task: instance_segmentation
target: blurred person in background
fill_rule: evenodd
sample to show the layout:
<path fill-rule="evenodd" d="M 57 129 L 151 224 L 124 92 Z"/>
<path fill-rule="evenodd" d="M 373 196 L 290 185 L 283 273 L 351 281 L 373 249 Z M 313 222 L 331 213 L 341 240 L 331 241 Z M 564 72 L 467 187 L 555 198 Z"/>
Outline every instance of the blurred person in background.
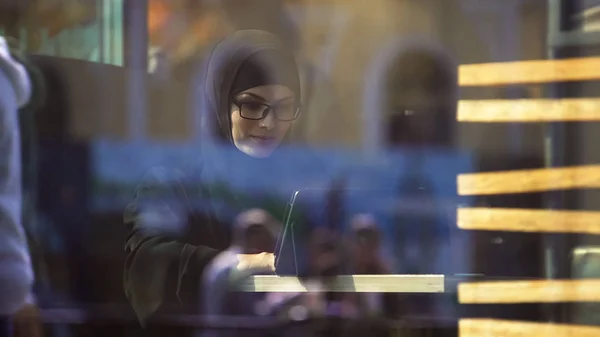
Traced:
<path fill-rule="evenodd" d="M 387 259 L 382 250 L 382 235 L 381 230 L 374 216 L 370 214 L 356 214 L 351 221 L 351 231 L 348 239 L 353 263 L 353 274 L 360 275 L 383 275 L 392 273 L 391 263 Z M 370 315 L 378 315 L 382 314 L 394 316 L 397 312 L 399 299 L 391 294 L 367 293 L 360 297 L 360 308 Z"/>
<path fill-rule="evenodd" d="M 251 260 L 245 259 L 241 260 L 239 256 L 260 254 L 264 252 L 274 252 L 275 243 L 281 230 L 281 224 L 266 211 L 261 209 L 251 209 L 238 214 L 232 229 L 233 234 L 231 246 L 215 257 L 205 270 L 203 277 L 203 314 L 212 316 L 221 315 L 245 315 L 250 316 L 263 313 L 258 311 L 257 303 L 265 300 L 265 293 L 231 291 L 230 280 L 243 280 L 250 275 L 273 274 L 272 265 L 274 263 L 269 262 L 263 266 L 254 264 Z M 215 336 L 238 336 L 239 332 L 227 332 L 209 329 L 204 337 Z M 264 336 L 265 332 L 259 331 L 257 332 L 244 332 L 244 336 Z"/>
<path fill-rule="evenodd" d="M 369 115 L 371 120 L 379 120 L 383 145 L 389 149 L 411 151 L 415 156 L 409 163 L 398 187 L 398 196 L 406 203 L 411 203 L 412 207 L 395 215 L 395 234 L 397 243 L 394 247 L 398 272 L 412 274 L 442 273 L 446 271 L 438 268 L 449 268 L 451 263 L 441 263 L 445 257 L 440 255 L 441 249 L 448 239 L 448 231 L 452 226 L 445 220 L 444 211 L 426 169 L 427 157 L 437 151 L 453 151 L 456 143 L 456 114 L 458 92 L 457 65 L 444 48 L 436 43 L 422 39 L 398 39 L 389 44 L 373 62 L 373 67 L 367 81 L 366 104 L 373 112 Z"/>
<path fill-rule="evenodd" d="M 162 313 L 187 313 L 198 311 L 201 281 L 204 270 L 214 257 L 231 245 L 231 231 L 226 221 L 218 211 L 214 199 L 218 191 L 208 186 L 209 209 L 202 217 L 207 220 L 200 226 L 191 226 L 176 233 L 167 230 L 175 220 L 171 205 L 151 203 L 158 189 L 165 188 L 173 193 L 181 206 L 189 208 L 190 204 L 183 182 L 188 175 L 201 175 L 201 180 L 215 176 L 226 181 L 235 176 L 246 175 L 251 167 L 272 168 L 281 144 L 285 142 L 290 129 L 299 115 L 301 91 L 297 66 L 293 55 L 276 36 L 263 31 L 247 30 L 237 32 L 219 42 L 212 51 L 200 83 L 203 120 L 203 137 L 200 165 L 187 171 L 162 167 L 152 169 L 142 180 L 136 192 L 135 200 L 128 206 L 124 216 L 131 229 L 126 245 L 127 258 L 124 275 L 125 292 L 142 325 L 146 325 Z M 274 269 L 273 253 L 263 253 L 238 255 L 240 268 L 261 268 Z M 235 198 L 241 210 L 261 206 L 247 204 Z M 272 181 L 269 186 L 281 188 L 283 181 Z M 246 202 L 257 202 L 257 197 Z"/>
<path fill-rule="evenodd" d="M 5 38 L 0 37 L 0 112 L 2 132 L 0 134 L 0 146 L 3 157 L 1 161 L 3 167 L 0 179 L 0 213 L 2 217 L 0 221 L 0 336 L 13 336 L 13 327 L 15 335 L 32 336 L 40 335 L 38 323 L 35 319 L 36 313 L 34 297 L 32 293 L 32 289 L 34 278 L 27 242 L 27 238 L 22 223 L 22 192 L 21 141 L 19 125 L 19 110 L 29 103 L 32 93 L 32 86 L 29 74 L 25 66 L 17 61 L 13 56 Z"/>
<path fill-rule="evenodd" d="M 390 48 L 382 53 L 387 53 L 388 60 L 382 60 L 382 77 L 378 80 L 382 81 L 383 87 L 374 88 L 380 90 L 374 99 L 380 100 L 378 105 L 386 118 L 386 140 L 390 147 L 397 148 L 402 147 L 422 150 L 433 149 L 453 149 L 455 142 L 457 125 L 455 116 L 458 100 L 457 64 L 444 49 L 436 44 L 426 41 L 411 40 L 395 42 Z"/>
<path fill-rule="evenodd" d="M 353 275 L 383 275 L 392 273 L 391 263 L 387 259 L 383 252 L 382 234 L 381 229 L 373 214 L 355 214 L 350 221 L 350 230 L 345 239 L 349 252 Z M 401 299 L 397 294 L 389 293 L 354 293 L 346 293 L 342 303 L 345 314 L 350 317 L 388 318 L 393 319 L 398 318 Z M 363 324 L 354 326 L 348 335 L 353 336 L 389 336 L 389 330 L 378 325 Z"/>
<path fill-rule="evenodd" d="M 366 275 L 370 275 L 387 274 L 391 273 L 391 267 L 389 263 L 382 254 L 382 238 L 381 231 L 374 217 L 370 214 L 356 214 L 351 221 L 351 231 L 349 239 L 349 245 L 352 253 L 353 269 L 353 274 Z"/>

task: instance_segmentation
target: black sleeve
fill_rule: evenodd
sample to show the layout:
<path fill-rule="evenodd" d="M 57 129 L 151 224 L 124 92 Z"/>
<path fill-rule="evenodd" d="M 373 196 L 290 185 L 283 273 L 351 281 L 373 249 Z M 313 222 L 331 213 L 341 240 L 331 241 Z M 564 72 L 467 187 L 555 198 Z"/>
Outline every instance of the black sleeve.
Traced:
<path fill-rule="evenodd" d="M 188 211 L 185 193 L 175 171 L 162 168 L 156 168 L 147 173 L 137 188 L 134 200 L 128 206 L 124 215 L 124 221 L 131 229 L 126 242 L 125 248 L 127 255 L 124 271 L 124 283 L 125 293 L 143 326 L 155 315 L 161 313 L 195 312 L 198 307 L 199 285 L 204 268 L 219 251 L 207 246 L 198 246 L 186 243 L 172 226 L 177 222 L 177 217 L 172 204 L 158 200 L 162 198 L 178 202 L 184 207 L 184 213 Z"/>

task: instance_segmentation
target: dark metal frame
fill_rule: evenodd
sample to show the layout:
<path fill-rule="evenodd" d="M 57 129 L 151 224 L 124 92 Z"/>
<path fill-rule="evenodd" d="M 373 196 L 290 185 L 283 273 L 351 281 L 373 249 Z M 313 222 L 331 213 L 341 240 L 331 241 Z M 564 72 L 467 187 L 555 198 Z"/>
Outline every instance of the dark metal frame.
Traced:
<path fill-rule="evenodd" d="M 548 0 L 548 20 L 547 24 L 548 32 L 547 44 L 548 52 L 548 59 L 555 59 L 560 58 L 561 54 L 559 48 L 555 46 L 555 42 L 564 37 L 566 25 L 567 11 L 565 7 L 565 2 L 561 0 Z M 545 131 L 544 152 L 544 163 L 546 167 L 553 167 L 564 166 L 565 162 L 565 134 L 566 128 L 564 123 L 548 123 Z M 560 270 L 565 267 L 563 259 L 561 259 L 562 247 L 562 241 L 560 235 L 554 234 L 545 234 L 543 237 L 543 248 L 542 252 L 543 260 L 543 275 L 548 279 L 557 279 L 562 277 Z M 543 305 L 542 310 L 543 319 L 552 322 L 560 322 L 565 319 L 563 308 L 560 304 L 551 303 Z M 561 191 L 549 192 L 545 201 L 546 207 L 550 209 L 560 209 L 564 207 L 565 200 L 564 195 Z M 564 92 L 564 85 L 555 84 L 549 88 L 549 97 L 560 97 Z"/>
<path fill-rule="evenodd" d="M 547 37 L 548 59 L 557 59 L 581 56 L 582 48 L 600 46 L 600 32 L 586 32 L 573 30 L 573 16 L 580 10 L 576 1 L 568 0 L 548 0 L 548 27 Z M 578 163 L 578 151 L 572 151 L 581 147 L 581 128 L 579 123 L 559 123 L 549 123 L 546 127 L 544 156 L 546 167 L 560 167 Z M 543 273 L 547 279 L 559 279 L 570 278 L 570 251 L 574 243 L 564 235 L 554 234 L 545 234 L 544 239 L 544 258 Z M 556 191 L 547 194 L 546 205 L 548 209 L 577 209 L 579 193 L 574 192 Z M 561 304 L 549 304 L 544 306 L 544 315 L 547 320 L 555 322 L 570 321 L 569 306 Z M 550 87 L 549 97 L 565 97 L 576 93 L 577 87 L 564 83 L 556 83 Z"/>
<path fill-rule="evenodd" d="M 146 73 L 148 68 L 149 32 L 148 31 L 148 0 L 123 0 L 123 63 L 125 67 L 134 70 L 129 74 L 127 87 L 128 93 L 128 102 L 129 116 L 128 125 L 130 137 L 135 141 L 140 141 L 144 139 L 146 135 L 146 123 L 147 93 Z"/>
<path fill-rule="evenodd" d="M 148 0 L 123 0 L 123 58 L 125 67 L 136 69 L 148 69 L 149 34 L 148 29 Z"/>
<path fill-rule="evenodd" d="M 576 1 L 568 0 L 548 0 L 548 48 L 580 47 L 587 46 L 600 45 L 600 32 L 593 32 L 571 31 L 569 25 L 569 19 L 577 10 Z"/>

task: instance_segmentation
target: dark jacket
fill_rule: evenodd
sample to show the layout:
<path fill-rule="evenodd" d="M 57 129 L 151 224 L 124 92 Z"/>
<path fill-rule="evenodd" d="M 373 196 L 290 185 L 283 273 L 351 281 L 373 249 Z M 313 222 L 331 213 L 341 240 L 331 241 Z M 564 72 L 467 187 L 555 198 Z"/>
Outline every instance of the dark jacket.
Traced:
<path fill-rule="evenodd" d="M 241 179 L 270 165 L 276 159 L 278 150 L 268 159 L 250 158 L 233 147 L 231 141 L 229 117 L 229 95 L 238 67 L 253 53 L 264 48 L 281 48 L 278 40 L 272 35 L 259 31 L 240 31 L 216 45 L 208 60 L 207 65 L 196 88 L 200 87 L 202 92 L 196 105 L 202 109 L 203 121 L 203 136 L 199 163 L 184 166 L 168 165 L 152 168 L 142 179 L 135 193 L 135 198 L 127 208 L 124 220 L 131 230 L 125 248 L 128 255 L 124 273 L 124 287 L 128 298 L 143 325 L 159 313 L 194 313 L 199 307 L 199 291 L 202 273 L 211 260 L 231 244 L 230 222 L 232 214 L 248 208 L 262 206 L 255 204 L 259 196 L 240 197 L 227 192 L 227 184 L 230 177 Z M 200 191 L 201 199 L 208 201 L 200 205 L 193 205 L 198 200 L 189 196 Z M 188 223 L 178 228 L 178 223 Z M 280 182 L 271 185 L 281 187 Z M 217 178 L 224 177 L 225 183 Z M 198 177 L 202 184 L 198 186 Z M 221 149 L 228 149 L 224 154 Z M 229 208 L 229 213 L 222 208 Z"/>

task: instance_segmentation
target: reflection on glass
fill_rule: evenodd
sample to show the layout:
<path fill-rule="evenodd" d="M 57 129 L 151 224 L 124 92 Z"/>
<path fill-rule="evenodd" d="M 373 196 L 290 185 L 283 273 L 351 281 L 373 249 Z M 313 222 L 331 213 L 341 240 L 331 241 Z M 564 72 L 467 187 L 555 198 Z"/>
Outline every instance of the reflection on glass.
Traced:
<path fill-rule="evenodd" d="M 78 0 L 66 0 L 62 1 L 27 1 L 28 5 L 16 5 L 19 1 L 7 1 L 0 5 L 0 31 L 3 35 L 8 36 L 17 41 L 20 49 L 26 53 L 55 56 L 111 64 L 119 66 L 123 66 L 123 0 L 82 1 Z"/>

